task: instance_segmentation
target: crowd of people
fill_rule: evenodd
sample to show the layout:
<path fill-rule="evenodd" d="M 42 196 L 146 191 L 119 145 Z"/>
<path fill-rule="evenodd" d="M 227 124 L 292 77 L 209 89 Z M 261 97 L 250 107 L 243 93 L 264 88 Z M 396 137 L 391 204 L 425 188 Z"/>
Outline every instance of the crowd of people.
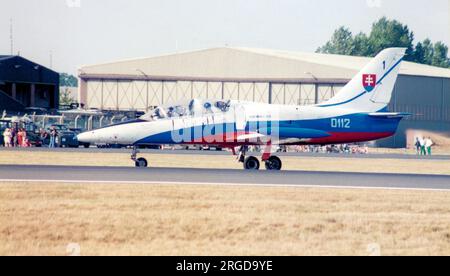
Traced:
<path fill-rule="evenodd" d="M 368 154 L 369 150 L 367 146 L 354 145 L 346 144 L 342 144 L 338 145 L 316 146 L 307 145 L 303 146 L 294 146 L 291 150 L 295 152 L 308 153 L 336 153 L 359 154 Z"/>
<path fill-rule="evenodd" d="M 347 144 L 341 144 L 339 145 L 328 145 L 324 146 L 310 145 L 286 146 L 280 146 L 275 150 L 278 152 L 304 153 L 330 153 L 328 154 L 334 153 L 357 154 L 369 154 L 369 148 L 367 145 Z M 259 152 L 263 152 L 263 147 L 259 146 L 250 146 L 249 151 Z"/>
<path fill-rule="evenodd" d="M 24 129 L 6 128 L 4 132 L 3 131 L 4 143 L 5 147 L 29 147 L 32 145 L 31 144 L 27 137 L 27 133 Z"/>
<path fill-rule="evenodd" d="M 2 134 L 3 136 L 3 141 L 4 147 L 8 148 L 19 147 L 25 148 L 33 146 L 29 138 L 25 129 L 21 128 L 12 128 L 6 128 Z M 36 145 L 38 144 L 41 146 L 47 145 L 48 142 L 48 148 L 56 148 L 58 144 L 58 138 L 59 134 L 55 127 L 51 127 L 49 131 L 47 131 L 41 128 L 39 132 L 39 141 L 35 141 L 33 140 Z"/>
<path fill-rule="evenodd" d="M 417 155 L 425 156 L 427 155 L 431 156 L 432 154 L 432 148 L 434 144 L 434 143 L 431 139 L 431 137 L 426 137 L 428 138 L 422 137 L 416 137 L 415 148 L 416 146 L 416 151 Z"/>

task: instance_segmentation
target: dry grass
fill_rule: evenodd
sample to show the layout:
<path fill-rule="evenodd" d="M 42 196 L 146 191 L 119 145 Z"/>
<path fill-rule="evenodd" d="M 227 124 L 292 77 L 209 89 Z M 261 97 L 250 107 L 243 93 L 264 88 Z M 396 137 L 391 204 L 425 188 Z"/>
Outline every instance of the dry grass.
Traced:
<path fill-rule="evenodd" d="M 67 243 L 80 243 L 82 255 L 193 255 L 369 255 L 368 244 L 379 243 L 382 255 L 450 255 L 450 193 L 441 192 L 288 188 L 261 188 L 198 186 L 95 185 L 61 184 L 50 185 L 27 183 L 13 184 L 0 183 L 0 255 L 65 255 Z"/>
<path fill-rule="evenodd" d="M 290 170 L 327 171 L 358 172 L 391 173 L 441 174 L 446 174 L 450 175 L 450 160 L 413 160 L 377 159 L 327 158 L 325 157 L 283 157 L 283 169 Z M 114 153 L 60 152 L 38 152 L 16 151 L 0 151 L 0 164 L 20 164 L 43 165 L 99 166 L 133 166 L 128 153 Z M 235 169 L 241 169 L 242 165 L 236 161 L 234 156 L 227 156 L 221 155 L 217 156 L 192 154 L 188 155 L 145 154 L 139 155 L 148 158 L 152 167 L 206 168 Z"/>

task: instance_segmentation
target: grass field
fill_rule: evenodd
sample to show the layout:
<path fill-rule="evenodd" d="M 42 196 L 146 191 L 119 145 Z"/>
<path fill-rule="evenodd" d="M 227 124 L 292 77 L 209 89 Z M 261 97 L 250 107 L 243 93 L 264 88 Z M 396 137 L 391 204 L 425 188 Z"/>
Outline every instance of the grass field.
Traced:
<path fill-rule="evenodd" d="M 392 255 L 450 255 L 450 192 L 416 191 L 364 190 L 291 188 L 262 188 L 203 186 L 171 186 L 66 184 L 0 183 L 0 255 L 67 255 L 67 244 L 79 243 L 81 255 L 211 255 L 369 255 L 373 254 Z"/>
<path fill-rule="evenodd" d="M 384 159 L 363 159 L 341 158 L 311 157 L 283 157 L 283 170 L 292 170 L 325 171 L 356 172 L 395 173 L 436 174 L 446 174 L 450 175 L 450 160 Z M 43 165 L 61 165 L 84 166 L 134 166 L 128 153 L 118 153 L 96 152 L 92 153 L 84 152 L 50 152 L 8 151 L 0 151 L 0 164 L 20 164 Z M 231 155 L 201 155 L 197 154 L 187 155 L 145 154 L 139 155 L 148 158 L 151 167 L 207 168 L 230 169 L 242 169 L 242 164 L 238 163 L 235 158 Z"/>
<path fill-rule="evenodd" d="M 68 244 L 79 244 L 82 255 L 367 255 L 373 254 L 392 255 L 450 255 L 450 192 L 295 188 L 196 186 L 80 184 L 6 183 L 0 183 L 0 255 L 68 255 Z M 424 160 L 366 159 L 291 157 L 283 157 L 284 169 L 293 170 L 450 174 L 450 161 Z M 133 166 L 127 153 L 46 152 L 0 151 L 0 164 L 29 164 L 107 166 Z M 241 165 L 231 156 L 144 154 L 155 167 L 228 168 L 240 169 Z"/>

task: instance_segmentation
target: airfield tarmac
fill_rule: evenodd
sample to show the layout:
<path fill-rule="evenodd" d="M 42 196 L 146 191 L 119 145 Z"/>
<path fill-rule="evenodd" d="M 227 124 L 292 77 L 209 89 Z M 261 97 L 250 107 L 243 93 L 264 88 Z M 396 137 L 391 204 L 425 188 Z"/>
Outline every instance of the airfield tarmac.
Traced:
<path fill-rule="evenodd" d="M 262 167 L 260 171 L 245 171 L 230 153 L 224 151 L 142 150 L 139 156 L 145 156 L 150 162 L 150 168 L 135 168 L 129 158 L 129 149 L 51 149 L 45 148 L 30 148 L 28 149 L 0 149 L 0 181 L 11 181 L 16 182 L 25 181 L 56 183 L 99 183 L 176 184 L 203 185 L 208 184 L 219 185 L 274 186 L 314 187 L 412 189 L 450 190 L 450 155 L 441 155 L 421 157 L 410 154 L 388 153 L 363 155 L 303 153 L 276 153 L 283 159 L 283 171 L 267 171 Z"/>
<path fill-rule="evenodd" d="M 411 189 L 428 190 L 450 190 L 450 175 L 396 174 L 376 173 L 332 172 L 290 171 L 254 171 L 219 169 L 157 168 L 109 167 L 69 166 L 27 165 L 0 165 L 0 182 L 20 182 L 71 183 L 101 183 L 158 184 L 199 185 L 228 185 L 296 187 L 355 188 Z"/>

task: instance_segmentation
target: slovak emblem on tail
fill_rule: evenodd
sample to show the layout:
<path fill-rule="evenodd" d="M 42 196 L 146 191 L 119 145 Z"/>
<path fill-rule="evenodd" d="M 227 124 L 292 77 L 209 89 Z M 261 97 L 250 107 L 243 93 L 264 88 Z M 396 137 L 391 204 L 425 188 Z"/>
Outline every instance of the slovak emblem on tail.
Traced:
<path fill-rule="evenodd" d="M 363 84 L 363 86 L 367 92 L 371 92 L 375 89 L 377 82 L 377 75 L 375 74 L 363 74 L 362 80 Z"/>

